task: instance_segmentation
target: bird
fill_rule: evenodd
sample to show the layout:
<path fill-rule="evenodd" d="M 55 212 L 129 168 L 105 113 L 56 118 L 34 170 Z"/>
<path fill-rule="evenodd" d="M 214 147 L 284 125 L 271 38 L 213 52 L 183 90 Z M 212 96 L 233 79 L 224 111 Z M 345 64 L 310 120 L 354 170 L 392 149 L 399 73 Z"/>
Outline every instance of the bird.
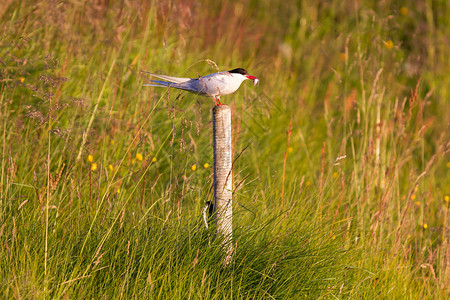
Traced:
<path fill-rule="evenodd" d="M 174 88 L 186 91 L 200 95 L 212 97 L 216 104 L 217 105 L 222 105 L 220 98 L 223 95 L 234 93 L 239 88 L 243 81 L 248 79 L 252 80 L 255 86 L 259 83 L 259 79 L 256 77 L 249 74 L 248 71 L 242 68 L 237 68 L 232 70 L 213 73 L 205 76 L 200 76 L 197 78 L 186 78 L 163 75 L 156 74 L 144 71 L 143 72 L 166 81 L 156 80 L 151 80 L 151 83 L 145 84 L 142 86 L 165 87 Z"/>

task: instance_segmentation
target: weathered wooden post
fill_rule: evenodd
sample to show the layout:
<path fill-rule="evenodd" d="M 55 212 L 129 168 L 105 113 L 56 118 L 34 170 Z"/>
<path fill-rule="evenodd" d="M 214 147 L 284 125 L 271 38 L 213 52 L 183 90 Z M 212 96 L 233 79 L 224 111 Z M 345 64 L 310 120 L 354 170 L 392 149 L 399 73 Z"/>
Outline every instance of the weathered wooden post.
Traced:
<path fill-rule="evenodd" d="M 231 128 L 231 109 L 226 105 L 214 106 L 212 111 L 213 117 L 213 140 L 214 162 L 214 219 L 217 225 L 216 235 L 221 235 L 224 240 L 224 244 L 227 251 L 231 256 L 232 248 L 232 161 L 232 151 Z"/>

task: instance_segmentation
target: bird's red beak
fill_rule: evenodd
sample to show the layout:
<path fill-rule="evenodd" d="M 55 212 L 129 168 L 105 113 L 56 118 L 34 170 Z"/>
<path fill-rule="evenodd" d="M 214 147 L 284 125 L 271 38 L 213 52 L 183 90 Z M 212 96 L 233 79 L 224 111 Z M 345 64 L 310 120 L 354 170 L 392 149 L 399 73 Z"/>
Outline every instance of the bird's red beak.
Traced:
<path fill-rule="evenodd" d="M 259 84 L 259 79 L 257 77 L 250 75 L 245 76 L 249 79 L 253 80 L 253 82 L 255 86 L 258 84 Z"/>

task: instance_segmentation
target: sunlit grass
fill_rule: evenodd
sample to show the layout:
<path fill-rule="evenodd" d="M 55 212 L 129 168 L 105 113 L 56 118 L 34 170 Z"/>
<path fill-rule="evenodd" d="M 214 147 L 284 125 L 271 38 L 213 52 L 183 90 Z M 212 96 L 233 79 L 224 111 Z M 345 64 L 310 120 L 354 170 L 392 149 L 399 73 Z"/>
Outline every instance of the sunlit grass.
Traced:
<path fill-rule="evenodd" d="M 2 298 L 236 298 L 241 299 L 389 298 L 448 299 L 450 246 L 448 217 L 450 184 L 448 151 L 449 89 L 448 5 L 446 1 L 420 1 L 413 5 L 363 1 L 241 1 L 114 2 L 107 5 L 79 2 L 15 1 L 0 7 L 0 111 L 1 166 L 0 179 L 0 273 Z M 212 199 L 211 100 L 178 91 L 141 87 L 149 79 L 141 70 L 188 77 L 208 74 L 216 70 L 215 62 L 221 71 L 243 66 L 262 80 L 259 88 L 244 83 L 236 94 L 222 97 L 233 111 L 234 190 L 234 232 L 232 265 L 223 265 L 226 254 L 212 228 L 206 229 L 201 216 L 206 203 Z"/>

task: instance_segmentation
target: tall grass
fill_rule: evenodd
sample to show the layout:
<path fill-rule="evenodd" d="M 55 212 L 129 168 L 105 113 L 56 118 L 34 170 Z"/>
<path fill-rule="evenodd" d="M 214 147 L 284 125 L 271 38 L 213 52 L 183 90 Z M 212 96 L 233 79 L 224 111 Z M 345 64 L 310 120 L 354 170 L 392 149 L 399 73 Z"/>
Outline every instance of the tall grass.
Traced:
<path fill-rule="evenodd" d="M 412 6 L 391 1 L 240 1 L 145 1 L 141 3 L 114 1 L 10 1 L 0 4 L 0 132 L 1 142 L 0 207 L 0 288 L 2 298 L 280 298 L 414 298 L 444 299 L 449 297 L 450 256 L 448 212 L 450 188 L 449 166 L 449 27 L 445 25 L 450 16 L 448 2 L 423 0 Z M 222 98 L 233 110 L 234 180 L 234 237 L 232 254 L 222 250 L 220 240 L 214 239 L 214 228 L 205 229 L 200 216 L 205 203 L 212 198 L 211 108 L 214 101 L 173 90 L 142 88 L 148 79 L 140 70 L 191 77 L 216 72 L 215 62 L 221 71 L 240 66 L 262 79 L 260 89 L 244 84 L 236 94 Z M 222 264 L 232 256 L 232 264 Z"/>

